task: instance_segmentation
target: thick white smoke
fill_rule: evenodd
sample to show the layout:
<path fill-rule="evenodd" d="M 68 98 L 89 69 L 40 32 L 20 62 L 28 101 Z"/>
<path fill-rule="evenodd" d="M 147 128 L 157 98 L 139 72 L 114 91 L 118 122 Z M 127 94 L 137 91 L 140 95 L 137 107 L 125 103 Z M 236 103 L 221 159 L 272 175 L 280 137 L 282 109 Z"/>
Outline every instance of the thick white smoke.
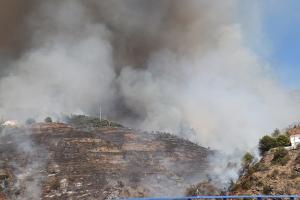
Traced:
<path fill-rule="evenodd" d="M 27 21 L 31 37 L 28 49 L 22 52 L 21 57 L 4 66 L 9 73 L 0 80 L 0 92 L 1 112 L 4 116 L 24 119 L 30 116 L 43 119 L 46 115 L 57 116 L 78 112 L 89 114 L 96 114 L 100 103 L 106 115 L 129 125 L 143 129 L 170 131 L 174 133 L 193 132 L 189 137 L 205 146 L 231 151 L 236 148 L 246 148 L 255 145 L 259 136 L 277 127 L 283 127 L 299 118 L 299 109 L 288 93 L 283 90 L 274 78 L 272 68 L 257 57 L 255 53 L 249 48 L 238 18 L 238 3 L 234 1 L 171 1 L 142 1 L 138 0 L 118 1 L 97 1 L 62 0 L 38 2 Z"/>
<path fill-rule="evenodd" d="M 83 12 L 83 8 L 79 7 L 75 4 L 72 8 L 72 3 L 62 4 L 62 8 L 57 10 L 50 10 L 53 12 L 49 18 L 50 22 L 67 29 L 50 36 L 44 36 L 40 38 L 39 34 L 47 35 L 46 30 L 42 29 L 45 33 L 38 32 L 36 37 L 42 40 L 37 46 L 24 53 L 23 57 L 12 63 L 14 68 L 9 76 L 3 78 L 0 85 L 1 89 L 2 108 L 5 116 L 12 114 L 22 117 L 33 115 L 35 117 L 49 115 L 59 115 L 63 113 L 82 112 L 90 112 L 96 104 L 94 103 L 105 102 L 112 99 L 114 72 L 112 66 L 111 51 L 111 47 L 108 41 L 108 34 L 105 27 L 101 25 L 92 25 L 87 22 L 88 20 Z M 69 13 L 64 13 L 68 9 L 73 10 Z M 76 19 L 73 15 L 74 11 L 76 15 Z M 74 35 L 68 35 L 74 33 Z"/>

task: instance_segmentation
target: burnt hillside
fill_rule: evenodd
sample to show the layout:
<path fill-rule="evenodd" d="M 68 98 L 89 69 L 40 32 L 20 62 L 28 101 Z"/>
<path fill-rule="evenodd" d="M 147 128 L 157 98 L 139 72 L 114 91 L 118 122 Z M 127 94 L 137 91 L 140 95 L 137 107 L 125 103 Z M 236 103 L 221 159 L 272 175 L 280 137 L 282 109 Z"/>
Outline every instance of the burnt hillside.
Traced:
<path fill-rule="evenodd" d="M 152 195 L 178 195 L 183 194 L 188 185 L 199 182 L 201 176 L 205 176 L 208 165 L 208 157 L 212 152 L 193 143 L 165 133 L 159 133 L 155 134 L 135 131 L 127 128 L 98 128 L 88 132 L 74 128 L 66 124 L 56 123 L 40 123 L 25 127 L 11 128 L 2 131 L 0 150 L 0 167 L 1 189 L 3 194 L 10 199 L 28 199 L 40 196 L 44 199 L 111 199 L 119 196 L 126 197 L 140 197 Z"/>

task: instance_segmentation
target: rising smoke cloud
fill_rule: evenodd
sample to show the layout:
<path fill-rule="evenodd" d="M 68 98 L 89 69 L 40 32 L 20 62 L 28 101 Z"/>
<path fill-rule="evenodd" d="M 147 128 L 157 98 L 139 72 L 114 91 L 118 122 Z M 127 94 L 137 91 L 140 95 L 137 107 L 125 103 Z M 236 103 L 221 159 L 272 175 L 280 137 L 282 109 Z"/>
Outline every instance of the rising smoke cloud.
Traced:
<path fill-rule="evenodd" d="M 277 127 L 283 127 L 300 118 L 298 107 L 277 82 L 270 66 L 259 58 L 248 46 L 238 16 L 238 1 L 202 1 L 158 0 L 154 1 L 138 0 L 117 1 L 75 0 L 53 1 L 33 2 L 27 6 L 30 10 L 23 21 L 11 21 L 10 30 L 13 34 L 0 35 L 2 41 L 11 36 L 17 36 L 18 40 L 8 47 L 18 49 L 18 56 L 11 56 L 8 60 L 4 57 L 1 66 L 2 77 L 0 81 L 0 110 L 3 116 L 24 119 L 30 116 L 42 118 L 48 115 L 58 117 L 64 114 L 76 113 L 97 114 L 100 103 L 107 117 L 141 129 L 169 131 L 179 134 L 186 132 L 195 133 L 187 136 L 203 145 L 230 151 L 239 148 L 254 147 L 259 136 Z M 22 25 L 24 34 L 16 34 Z M 16 8 L 24 6 L 20 2 Z"/>

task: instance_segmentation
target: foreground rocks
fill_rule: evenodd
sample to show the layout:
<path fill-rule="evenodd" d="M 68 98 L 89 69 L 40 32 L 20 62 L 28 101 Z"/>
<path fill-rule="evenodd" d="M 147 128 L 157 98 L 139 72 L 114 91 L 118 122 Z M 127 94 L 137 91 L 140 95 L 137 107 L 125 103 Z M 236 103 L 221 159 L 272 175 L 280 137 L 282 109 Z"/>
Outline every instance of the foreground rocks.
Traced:
<path fill-rule="evenodd" d="M 89 132 L 74 128 L 66 124 L 56 123 L 40 123 L 25 127 L 9 128 L 2 131 L 0 143 L 0 180 L 2 193 L 0 198 L 19 199 L 33 199 L 37 198 L 48 199 L 113 199 L 117 197 L 134 197 L 176 195 L 183 195 L 188 185 L 197 183 L 204 176 L 209 165 L 208 156 L 213 153 L 207 149 L 169 134 L 161 133 L 148 133 L 135 131 L 127 128 L 110 128 L 94 129 Z"/>

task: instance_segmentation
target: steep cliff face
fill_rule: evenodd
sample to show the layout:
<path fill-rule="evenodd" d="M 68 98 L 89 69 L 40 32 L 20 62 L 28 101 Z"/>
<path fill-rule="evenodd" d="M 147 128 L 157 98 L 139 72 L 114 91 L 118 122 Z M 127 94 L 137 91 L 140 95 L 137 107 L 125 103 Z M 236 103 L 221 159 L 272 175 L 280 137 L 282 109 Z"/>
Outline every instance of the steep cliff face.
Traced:
<path fill-rule="evenodd" d="M 299 194 L 300 190 L 300 149 L 291 150 L 277 149 L 272 149 L 263 155 L 260 161 L 250 166 L 245 169 L 245 173 L 240 177 L 236 184 L 232 185 L 231 194 L 250 194 L 248 195 L 257 194 Z"/>
<path fill-rule="evenodd" d="M 207 159 L 212 152 L 193 143 L 165 133 L 145 133 L 126 128 L 105 128 L 93 129 L 88 132 L 74 128 L 66 124 L 54 123 L 47 124 L 36 124 L 26 127 L 6 129 L 2 133 L 0 142 L 1 160 L 0 167 L 3 171 L 1 178 L 1 186 L 2 192 L 7 198 L 18 199 L 28 199 L 40 196 L 44 199 L 111 199 L 115 197 L 140 197 L 152 195 L 182 195 L 188 186 L 197 182 L 206 175 L 209 164 Z"/>

